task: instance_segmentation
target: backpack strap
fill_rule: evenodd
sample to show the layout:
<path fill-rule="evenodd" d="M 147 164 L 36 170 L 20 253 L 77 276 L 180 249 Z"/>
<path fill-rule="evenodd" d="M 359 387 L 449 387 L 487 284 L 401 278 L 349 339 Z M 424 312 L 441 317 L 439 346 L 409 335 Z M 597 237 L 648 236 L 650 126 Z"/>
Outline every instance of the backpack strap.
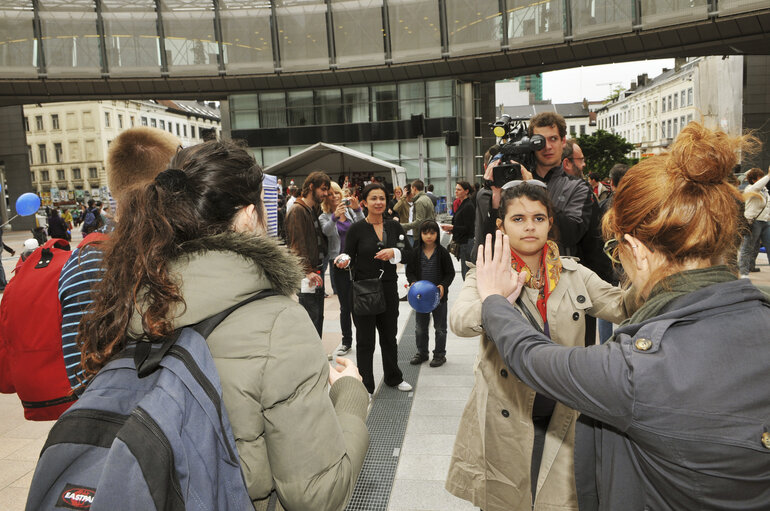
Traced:
<path fill-rule="evenodd" d="M 163 339 L 160 347 L 153 349 L 153 345 L 157 345 L 157 343 L 147 342 L 137 342 L 134 354 L 134 360 L 137 370 L 138 376 L 142 378 L 151 374 L 160 367 L 160 362 L 170 349 L 176 342 L 181 334 L 182 328 L 178 328 L 171 335 Z M 227 317 L 235 310 L 249 303 L 271 296 L 280 294 L 271 288 L 260 292 L 234 305 L 229 308 L 194 325 L 189 326 L 201 335 L 204 339 Z"/>
<path fill-rule="evenodd" d="M 106 241 L 109 237 L 107 234 L 99 232 L 92 232 L 85 236 L 81 242 L 79 243 L 77 248 L 81 248 L 92 243 Z"/>

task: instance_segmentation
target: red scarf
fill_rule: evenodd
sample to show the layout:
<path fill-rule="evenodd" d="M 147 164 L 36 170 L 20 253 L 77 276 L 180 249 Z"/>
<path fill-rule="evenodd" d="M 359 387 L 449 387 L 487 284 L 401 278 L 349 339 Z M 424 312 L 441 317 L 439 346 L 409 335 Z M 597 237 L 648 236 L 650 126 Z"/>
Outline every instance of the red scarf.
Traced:
<path fill-rule="evenodd" d="M 540 265 L 535 274 L 511 248 L 512 265 L 513 269 L 518 272 L 524 271 L 527 277 L 525 283 L 526 286 L 538 290 L 538 296 L 536 304 L 538 310 L 543 320 L 544 324 L 547 324 L 547 301 L 552 291 L 556 286 L 558 282 L 562 268 L 557 245 L 552 241 L 548 241 L 543 247 L 540 260 Z"/>

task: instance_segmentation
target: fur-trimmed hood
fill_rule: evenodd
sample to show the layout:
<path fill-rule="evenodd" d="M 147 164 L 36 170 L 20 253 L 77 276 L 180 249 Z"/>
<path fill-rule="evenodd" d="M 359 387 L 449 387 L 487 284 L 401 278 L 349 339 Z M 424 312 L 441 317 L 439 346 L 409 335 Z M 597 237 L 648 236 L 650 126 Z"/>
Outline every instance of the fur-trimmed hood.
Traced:
<path fill-rule="evenodd" d="M 303 274 L 298 258 L 274 238 L 231 232 L 227 232 L 184 243 L 181 247 L 185 255 L 170 263 L 170 272 L 178 280 L 186 306 L 176 315 L 175 327 L 179 327 L 194 324 L 223 310 L 265 289 L 272 289 L 285 296 L 294 295 L 299 289 Z M 131 323 L 131 332 L 141 332 L 140 316 L 135 313 Z"/>
<path fill-rule="evenodd" d="M 181 247 L 184 252 L 190 255 L 201 255 L 206 252 L 213 251 L 229 251 L 254 262 L 262 271 L 271 284 L 272 288 L 281 294 L 289 296 L 296 293 L 304 276 L 300 265 L 300 261 L 286 246 L 279 243 L 277 239 L 265 236 L 256 236 L 229 231 L 221 234 L 186 242 Z"/>

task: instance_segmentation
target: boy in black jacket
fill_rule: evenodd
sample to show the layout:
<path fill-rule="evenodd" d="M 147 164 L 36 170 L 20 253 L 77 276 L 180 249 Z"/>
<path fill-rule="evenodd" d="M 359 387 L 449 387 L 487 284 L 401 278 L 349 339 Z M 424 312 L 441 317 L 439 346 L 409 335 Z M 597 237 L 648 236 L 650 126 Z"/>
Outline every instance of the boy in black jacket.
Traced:
<path fill-rule="evenodd" d="M 417 281 L 427 280 L 437 285 L 441 298 L 439 305 L 430 313 L 416 313 L 416 343 L 418 351 L 410 361 L 411 365 L 418 365 L 428 360 L 430 315 L 433 315 L 435 331 L 435 346 L 433 359 L 430 363 L 430 367 L 438 367 L 446 363 L 447 303 L 448 289 L 455 276 L 455 270 L 449 252 L 438 243 L 440 230 L 438 224 L 433 220 L 426 220 L 420 226 L 415 248 L 410 255 L 406 265 L 406 276 L 410 285 Z"/>

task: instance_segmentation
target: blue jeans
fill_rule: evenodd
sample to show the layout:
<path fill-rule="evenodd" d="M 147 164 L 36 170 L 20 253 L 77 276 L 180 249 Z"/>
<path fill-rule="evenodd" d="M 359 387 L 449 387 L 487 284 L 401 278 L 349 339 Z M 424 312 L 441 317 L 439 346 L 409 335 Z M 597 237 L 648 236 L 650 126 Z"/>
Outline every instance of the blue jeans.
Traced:
<path fill-rule="evenodd" d="M 475 241 L 472 237 L 467 242 L 460 246 L 460 251 L 459 251 L 461 271 L 462 280 L 464 281 L 468 270 L 467 261 L 472 259 L 470 257 Z"/>
<path fill-rule="evenodd" d="M 741 275 L 748 275 L 753 262 L 756 258 L 754 251 L 757 241 L 761 241 L 766 248 L 770 250 L 770 222 L 755 220 L 752 226 L 750 234 L 744 236 L 740 249 L 739 264 L 739 271 Z M 768 262 L 770 262 L 770 252 L 767 252 Z"/>
<path fill-rule="evenodd" d="M 303 306 L 308 313 L 320 337 L 322 336 L 325 294 L 323 285 L 317 287 L 313 293 L 298 293 L 298 302 Z"/>
<path fill-rule="evenodd" d="M 433 316 L 435 331 L 435 348 L 433 352 L 434 357 L 446 355 L 447 319 L 447 300 L 442 300 L 436 308 L 430 313 L 416 313 L 416 332 L 415 330 L 417 350 L 421 354 L 427 356 L 429 351 L 429 330 L 431 313 Z"/>
<path fill-rule="evenodd" d="M 331 263 L 330 268 L 332 285 L 336 287 L 336 292 L 340 306 L 340 324 L 342 332 L 342 344 L 349 347 L 352 345 L 352 287 L 350 277 L 350 271 L 345 269 L 339 269 Z"/>
<path fill-rule="evenodd" d="M 607 321 L 597 318 L 597 324 L 599 335 L 599 340 L 600 344 L 604 344 L 612 335 L 614 326 L 612 322 Z"/>

